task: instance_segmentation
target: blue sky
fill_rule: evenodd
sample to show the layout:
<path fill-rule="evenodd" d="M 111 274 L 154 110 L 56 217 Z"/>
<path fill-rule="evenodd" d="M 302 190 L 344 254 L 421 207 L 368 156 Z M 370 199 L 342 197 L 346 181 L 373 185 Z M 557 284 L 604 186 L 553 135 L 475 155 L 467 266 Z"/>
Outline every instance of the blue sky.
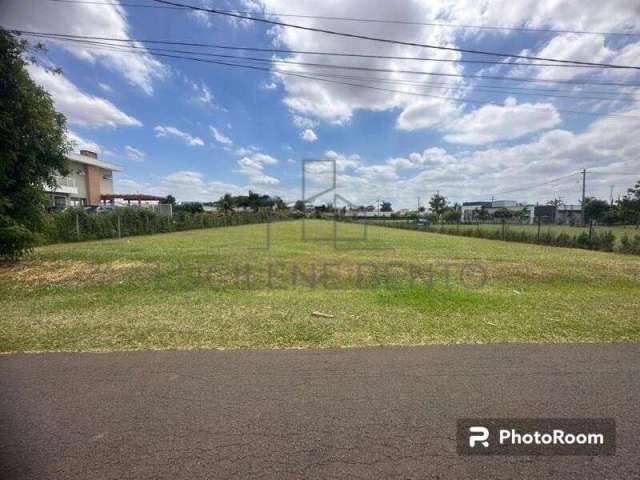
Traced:
<path fill-rule="evenodd" d="M 78 148 L 95 148 L 103 159 L 122 165 L 124 171 L 115 177 L 117 192 L 171 193 L 181 200 L 216 200 L 221 194 L 253 191 L 276 194 L 292 202 L 300 196 L 300 162 L 303 158 L 336 159 L 341 189 L 356 203 L 369 204 L 380 198 L 391 201 L 395 207 L 410 207 L 438 190 L 453 201 L 505 198 L 542 203 L 557 197 L 574 204 L 579 198 L 579 176 L 570 174 L 585 167 L 597 172 L 589 177 L 588 194 L 609 198 L 612 185 L 616 197 L 640 177 L 640 108 L 634 87 L 597 86 L 595 82 L 640 82 L 640 76 L 633 71 L 406 61 L 395 59 L 358 59 L 278 54 L 281 59 L 399 70 L 592 82 L 588 85 L 483 81 L 468 78 L 344 71 L 331 72 L 361 77 L 357 82 L 372 85 L 371 78 L 390 78 L 415 84 L 375 84 L 404 92 L 423 92 L 444 99 L 358 88 L 276 74 L 160 57 L 144 51 L 140 54 L 93 48 L 78 44 L 48 41 L 48 61 L 64 71 L 55 77 L 39 66 L 30 66 L 30 75 L 51 93 L 58 109 L 67 115 L 70 135 Z M 50 0 L 9 0 L 0 5 L 0 23 L 5 27 L 45 32 L 136 39 L 153 39 L 278 48 L 453 59 L 488 59 L 472 55 L 377 43 L 234 20 L 201 12 L 126 7 L 111 0 L 92 0 L 115 5 L 55 2 Z M 191 4 L 263 12 L 376 18 L 472 25 L 508 25 L 557 30 L 640 31 L 640 8 L 632 2 L 479 1 L 395 2 L 339 1 L 290 3 L 278 0 L 225 2 L 184 1 Z M 343 22 L 332 20 L 271 17 L 297 24 L 451 47 L 640 66 L 640 37 L 632 36 L 478 30 L 462 28 Z M 523 93 L 556 93 L 583 97 L 591 91 L 607 92 L 608 101 L 535 97 Z M 416 81 L 449 82 L 447 89 L 415 85 Z M 520 88 L 516 91 L 483 91 L 485 87 Z M 566 177 L 550 185 L 537 186 L 557 177 Z M 573 115 L 565 110 L 585 112 L 592 115 Z M 246 53 L 267 58 L 270 54 Z"/>

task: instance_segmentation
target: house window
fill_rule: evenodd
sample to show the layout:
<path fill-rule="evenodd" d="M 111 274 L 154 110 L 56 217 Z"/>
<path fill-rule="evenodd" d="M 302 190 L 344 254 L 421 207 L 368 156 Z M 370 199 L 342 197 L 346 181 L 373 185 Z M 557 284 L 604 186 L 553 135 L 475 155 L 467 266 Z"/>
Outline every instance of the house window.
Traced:
<path fill-rule="evenodd" d="M 112 175 L 108 174 L 107 175 L 103 175 L 103 180 L 112 180 Z"/>

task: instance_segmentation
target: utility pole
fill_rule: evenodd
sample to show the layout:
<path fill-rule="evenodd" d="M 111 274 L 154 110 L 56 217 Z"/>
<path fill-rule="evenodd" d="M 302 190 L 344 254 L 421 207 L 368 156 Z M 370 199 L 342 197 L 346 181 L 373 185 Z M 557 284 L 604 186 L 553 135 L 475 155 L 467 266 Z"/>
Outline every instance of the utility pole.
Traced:
<path fill-rule="evenodd" d="M 420 213 L 420 202 L 421 198 L 419 196 L 417 199 L 417 217 L 419 217 Z"/>
<path fill-rule="evenodd" d="M 585 214 L 584 209 L 585 209 L 586 187 L 586 169 L 583 169 L 582 174 L 582 193 L 581 210 L 581 214 L 582 224 L 584 227 L 585 223 Z"/>

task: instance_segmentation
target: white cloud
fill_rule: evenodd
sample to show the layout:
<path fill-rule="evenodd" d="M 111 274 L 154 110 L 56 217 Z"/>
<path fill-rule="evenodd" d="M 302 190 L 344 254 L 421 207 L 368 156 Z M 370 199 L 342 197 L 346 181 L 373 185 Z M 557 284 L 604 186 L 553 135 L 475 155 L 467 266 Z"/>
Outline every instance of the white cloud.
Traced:
<path fill-rule="evenodd" d="M 244 156 L 236 162 L 240 168 L 236 172 L 248 177 L 250 184 L 255 185 L 277 185 L 281 182 L 276 178 L 269 176 L 264 173 L 264 165 L 274 165 L 278 163 L 277 159 L 269 155 L 255 152 L 248 156 Z"/>
<path fill-rule="evenodd" d="M 209 104 L 215 99 L 209 88 L 203 83 L 190 82 L 193 89 L 196 94 L 194 98 L 196 102 L 207 104 Z"/>
<path fill-rule="evenodd" d="M 189 146 L 204 146 L 204 143 L 202 139 L 196 136 L 193 136 L 172 126 L 159 126 L 154 127 L 155 135 L 157 138 L 173 136 L 182 140 Z"/>
<path fill-rule="evenodd" d="M 221 144 L 225 146 L 229 146 L 233 145 L 233 141 L 227 136 L 226 136 L 213 126 L 208 127 L 210 128 L 211 133 L 216 141 Z"/>
<path fill-rule="evenodd" d="M 293 123 L 296 127 L 304 129 L 312 129 L 318 126 L 319 122 L 310 118 L 295 114 L 293 114 Z"/>
<path fill-rule="evenodd" d="M 146 153 L 140 150 L 129 145 L 125 145 L 125 153 L 128 159 L 141 162 L 142 160 L 143 162 L 146 157 Z"/>
<path fill-rule="evenodd" d="M 264 82 L 260 84 L 260 88 L 264 90 L 272 90 L 276 89 L 278 85 L 274 82 Z"/>
<path fill-rule="evenodd" d="M 510 97 L 505 100 L 504 106 L 498 105 L 486 105 L 465 115 L 446 126 L 447 130 L 451 132 L 444 136 L 445 140 L 452 143 L 481 144 L 504 140 L 511 140 L 531 133 L 550 128 L 560 123 L 561 118 L 554 106 L 548 103 L 524 104 L 517 104 L 516 100 Z"/>
<path fill-rule="evenodd" d="M 105 5 L 98 5 L 78 3 L 68 3 L 62 4 L 47 1 L 3 0 L 0 7 L 0 15 L 4 26 L 19 29 L 55 33 L 128 39 L 130 30 L 125 9 L 116 2 Z M 151 55 L 145 54 L 144 45 L 137 43 L 132 43 L 138 48 L 137 53 L 92 48 L 78 43 L 45 40 L 60 45 L 78 58 L 91 63 L 98 62 L 125 77 L 129 83 L 141 89 L 148 94 L 152 94 L 154 81 L 165 78 L 168 74 L 168 69 Z"/>
<path fill-rule="evenodd" d="M 120 125 L 129 126 L 142 126 L 141 122 L 118 109 L 114 104 L 103 98 L 90 95 L 82 91 L 62 74 L 55 74 L 38 65 L 30 64 L 27 69 L 31 78 L 52 95 L 56 109 L 65 115 L 70 123 L 75 124 L 94 127 L 115 127 Z"/>
<path fill-rule="evenodd" d="M 397 129 L 410 131 L 437 126 L 447 122 L 459 115 L 461 108 L 450 101 L 441 99 L 424 99 L 414 102 L 406 107 L 398 117 L 396 123 Z"/>
<path fill-rule="evenodd" d="M 66 135 L 68 140 L 72 143 L 73 149 L 76 152 L 82 149 L 85 149 L 99 153 L 103 150 L 102 149 L 99 144 L 92 140 L 84 138 L 75 132 L 71 130 L 67 130 Z"/>
<path fill-rule="evenodd" d="M 306 129 L 300 133 L 300 137 L 305 141 L 310 142 L 315 142 L 318 138 L 314 131 L 312 129 L 308 128 L 309 129 Z"/>

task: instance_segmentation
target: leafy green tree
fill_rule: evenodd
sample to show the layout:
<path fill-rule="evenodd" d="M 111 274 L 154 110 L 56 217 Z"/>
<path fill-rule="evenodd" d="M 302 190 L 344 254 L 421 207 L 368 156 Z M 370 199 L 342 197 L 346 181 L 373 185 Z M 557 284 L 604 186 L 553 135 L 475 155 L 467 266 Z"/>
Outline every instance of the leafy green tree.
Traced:
<path fill-rule="evenodd" d="M 392 212 L 392 206 L 391 202 L 382 202 L 380 210 L 382 212 Z"/>
<path fill-rule="evenodd" d="M 26 42 L 18 40 L 15 36 L 0 28 L 0 258 L 16 258 L 30 249 L 35 244 L 37 233 L 42 227 L 42 212 L 46 200 L 45 187 L 55 188 L 55 174 L 67 174 L 68 165 L 66 154 L 72 149 L 65 136 L 65 117 L 54 109 L 53 101 L 48 93 L 31 80 L 26 70 L 27 61 L 23 58 L 28 46 Z"/>
<path fill-rule="evenodd" d="M 175 212 L 196 213 L 200 213 L 204 211 L 202 203 L 198 202 L 185 202 L 175 206 L 174 210 Z"/>
<path fill-rule="evenodd" d="M 162 204 L 167 204 L 174 205 L 176 204 L 176 200 L 174 196 L 172 195 L 167 195 L 164 199 L 159 202 Z"/>
<path fill-rule="evenodd" d="M 610 207 L 609 203 L 604 200 L 599 199 L 595 198 L 585 198 L 584 210 L 585 220 L 587 222 L 593 221 L 600 222 L 604 219 L 611 207 Z"/>
<path fill-rule="evenodd" d="M 630 223 L 640 225 L 640 181 L 637 181 L 633 188 L 629 188 L 626 195 L 618 201 L 616 206 L 619 218 L 625 223 Z"/>
<path fill-rule="evenodd" d="M 432 211 L 436 216 L 439 219 L 447 205 L 447 201 L 446 198 L 438 193 L 435 193 L 429 201 L 429 205 Z"/>
<path fill-rule="evenodd" d="M 306 205 L 304 201 L 302 200 L 297 200 L 294 205 L 294 209 L 298 211 L 303 212 L 306 210 Z"/>

